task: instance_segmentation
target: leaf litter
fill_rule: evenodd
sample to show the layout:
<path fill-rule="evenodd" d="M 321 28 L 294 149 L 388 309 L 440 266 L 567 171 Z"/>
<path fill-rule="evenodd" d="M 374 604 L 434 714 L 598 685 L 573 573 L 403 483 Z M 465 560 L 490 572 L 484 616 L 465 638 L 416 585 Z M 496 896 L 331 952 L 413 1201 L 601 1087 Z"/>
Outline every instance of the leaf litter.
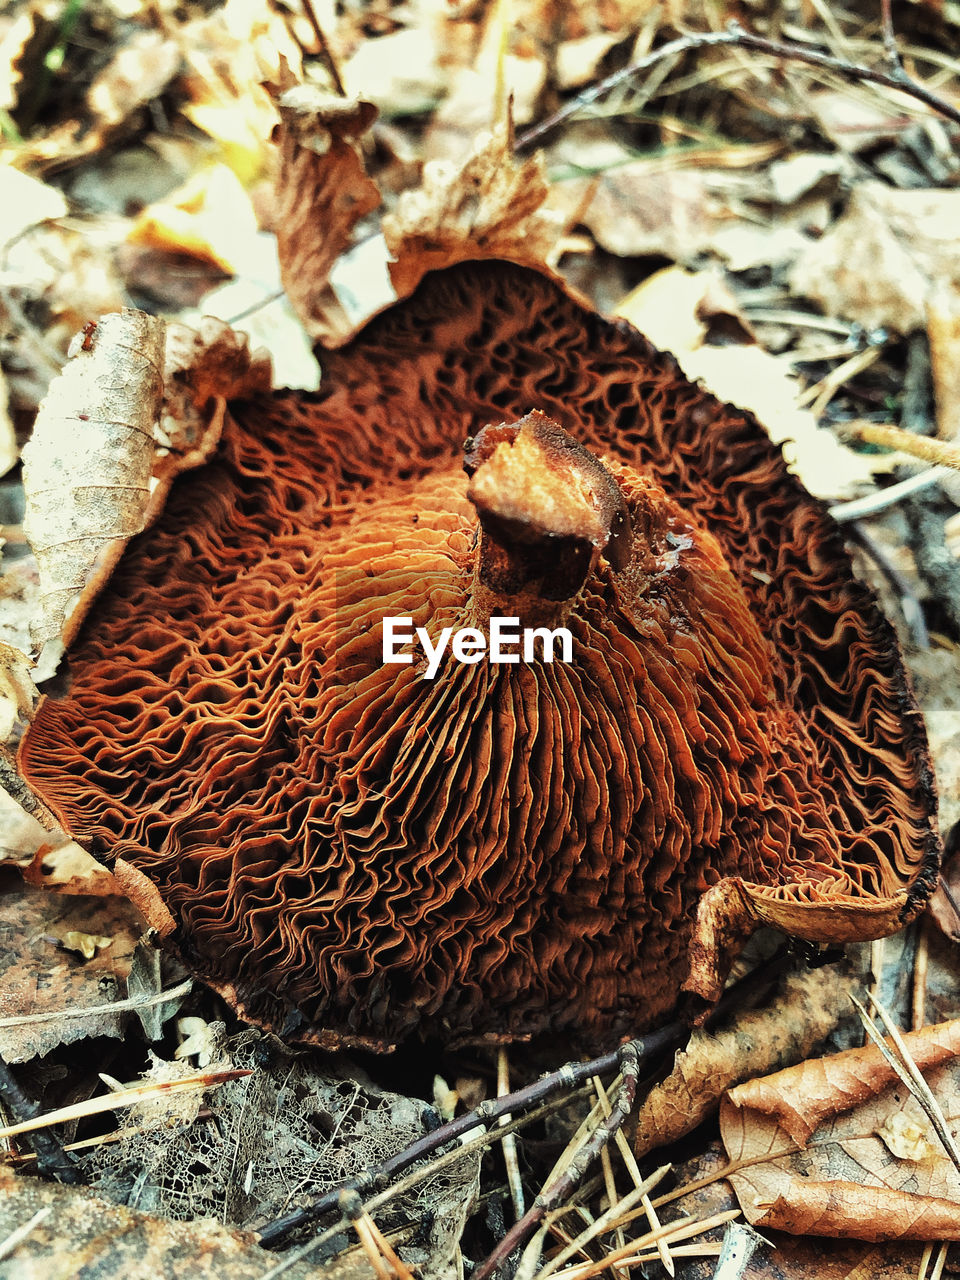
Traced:
<path fill-rule="evenodd" d="M 501 123 L 486 143 L 463 131 L 471 101 L 491 125 L 496 117 L 499 40 L 513 62 L 503 84 L 517 88 L 521 122 L 538 118 L 564 94 L 596 77 L 634 44 L 642 50 L 684 16 L 681 5 L 635 13 L 630 6 L 580 7 L 557 27 L 541 4 L 521 4 L 506 18 L 492 7 L 480 28 L 471 15 L 427 6 L 334 14 L 331 6 L 319 16 L 334 59 L 341 59 L 347 85 L 370 97 L 382 116 L 362 129 L 327 149 L 342 157 L 338 170 L 304 157 L 305 184 L 271 207 L 267 178 L 274 154 L 264 141 L 278 119 L 275 103 L 258 85 L 265 58 L 277 73 L 279 52 L 298 78 L 311 37 L 307 20 L 235 1 L 198 18 L 166 15 L 155 29 L 149 16 L 100 20 L 80 35 L 100 38 L 106 53 L 81 96 L 64 95 L 65 112 L 58 120 L 55 96 L 45 103 L 28 102 L 23 68 L 38 66 L 38 49 L 61 50 L 61 69 L 51 60 L 50 84 L 64 81 L 76 52 L 62 23 L 67 6 L 32 4 L 0 30 L 12 74 L 4 109 L 23 134 L 10 180 L 32 173 L 35 185 L 21 225 L 3 237 L 9 242 L 0 295 L 12 333 L 1 355 L 11 381 L 11 428 L 21 441 L 30 429 L 38 397 L 30 388 L 48 381 L 53 366 L 65 359 L 69 334 L 106 311 L 140 301 L 112 246 L 140 239 L 142 252 L 158 254 L 168 264 L 206 256 L 238 281 L 265 276 L 263 247 L 285 229 L 289 247 L 279 255 L 290 267 L 297 249 L 330 257 L 332 298 L 300 303 L 301 317 L 312 337 L 355 329 L 366 297 L 368 313 L 386 300 L 366 283 L 389 266 L 396 291 L 409 292 L 429 267 L 483 253 L 544 261 L 576 275 L 578 287 L 609 296 L 612 280 L 626 278 L 616 297 L 651 275 L 649 255 L 723 274 L 742 322 L 737 340 L 722 346 L 696 316 L 698 302 L 678 288 L 624 304 L 657 342 L 657 324 L 687 340 L 659 339 L 688 359 L 700 353 L 702 364 L 688 366 L 695 376 L 729 375 L 719 392 L 737 402 L 753 389 L 766 389 L 760 418 L 796 441 L 794 462 L 807 484 L 835 500 L 863 494 L 911 472 L 898 456 L 855 448 L 833 435 L 836 424 L 855 419 L 895 425 L 903 408 L 901 335 L 921 333 L 928 339 L 936 416 L 925 423 L 947 441 L 956 435 L 955 241 L 949 231 L 956 142 L 939 122 L 917 131 L 918 106 L 875 86 L 842 87 L 798 64 L 782 65 L 775 80 L 761 58 L 723 61 L 725 50 L 676 63 L 659 82 L 629 89 L 606 105 L 587 126 L 575 126 L 551 142 L 542 161 L 510 160 L 511 137 Z M 252 1237 L 225 1231 L 207 1238 L 141 1212 L 146 1208 L 169 1219 L 204 1214 L 255 1227 L 314 1188 L 332 1186 L 358 1166 L 375 1165 L 422 1129 L 424 1104 L 368 1089 L 363 1069 L 348 1063 L 339 1082 L 240 1028 L 218 1040 L 195 1027 L 184 1043 L 210 1055 L 220 1042 L 231 1062 L 254 1073 L 205 1094 L 196 1116 L 169 1129 L 143 1121 L 85 1155 L 94 1187 L 128 1208 L 113 1211 L 101 1201 L 92 1216 L 74 1191 L 18 1177 L 3 1200 L 11 1231 L 30 1223 L 36 1210 L 56 1202 L 58 1215 L 76 1210 L 70 1226 L 55 1230 L 47 1219 L 36 1224 L 10 1257 L 57 1259 L 69 1268 L 70 1248 L 88 1246 L 96 1253 L 123 1231 L 135 1242 L 130 1261 L 152 1275 L 171 1251 L 184 1250 L 195 1260 L 203 1249 L 220 1259 L 218 1274 L 268 1274 L 274 1254 L 258 1259 Z M 40 522 L 37 541 L 48 607 L 41 634 L 53 641 L 78 623 L 69 621 L 77 595 L 87 607 L 121 541 L 145 526 L 175 471 L 202 459 L 215 447 L 219 403 L 236 385 L 267 386 L 265 370 L 225 328 L 203 331 L 195 316 L 167 315 L 168 320 L 186 319 L 200 337 L 172 328 L 166 345 L 180 343 L 163 385 L 178 388 L 179 404 L 165 419 L 154 391 L 134 390 L 125 414 L 139 451 L 116 471 L 119 454 L 109 432 L 102 447 L 82 451 L 99 456 L 97 469 L 62 478 L 78 411 L 94 421 L 87 444 L 106 415 L 94 399 L 92 415 L 73 392 L 61 402 L 56 391 L 48 455 L 54 478 L 41 478 L 28 526 Z M 114 894 L 78 894 L 92 870 L 55 832 L 46 850 L 42 827 L 9 822 L 7 859 L 22 866 L 29 880 L 59 885 L 60 894 L 28 885 L 4 898 L 11 908 L 4 962 L 48 995 L 47 1011 L 120 1003 L 139 934 L 135 918 Z M 673 1076 L 641 1111 L 639 1146 L 660 1164 L 674 1151 L 678 1134 L 709 1122 L 723 1093 L 722 1116 L 750 1116 L 748 1083 L 727 1091 L 742 1074 L 759 1077 L 782 1063 L 744 1046 L 765 1047 L 764 1016 L 787 1026 L 782 1062 L 798 1061 L 787 1092 L 806 1113 L 825 1078 L 848 1069 L 811 1056 L 818 1042 L 840 1037 L 844 992 L 863 977 L 839 978 L 830 968 L 815 970 L 792 995 L 733 1026 L 725 1044 L 700 1031 Z M 912 1111 L 907 1099 L 889 1106 L 893 1080 L 871 1095 L 862 1079 L 880 1080 L 867 1050 L 852 1068 L 863 1099 L 852 1123 L 874 1125 L 854 1154 L 879 1173 L 873 1188 L 858 1186 L 848 1213 L 829 1232 L 838 1236 L 856 1220 L 877 1239 L 900 1234 L 907 1219 L 934 1238 L 936 1214 L 956 1214 L 955 1201 L 931 1208 L 916 1191 L 902 1192 L 905 1168 L 928 1179 L 915 1185 L 936 1190 L 953 1186 L 924 1115 Z M 638 1188 L 620 1145 L 614 1143 L 602 1179 L 583 1182 L 562 1217 L 549 1224 L 526 1256 L 531 1275 L 539 1273 L 541 1246 L 555 1257 L 570 1243 L 570 1213 L 603 1215 L 617 1238 L 598 1230 L 582 1243 L 577 1262 L 564 1264 L 573 1277 L 612 1271 L 640 1250 L 682 1275 L 712 1274 L 723 1224 L 708 1232 L 706 1244 L 683 1240 L 658 1248 L 656 1214 L 669 1215 L 688 1175 L 678 1170 L 676 1192 L 653 1189 L 636 1211 L 647 1215 L 648 1236 L 631 1236 L 631 1222 L 617 1224 L 616 1206 Z M 156 147 L 156 156 L 176 143 L 203 179 L 211 211 L 201 233 L 155 205 L 148 219 L 124 197 L 107 234 L 97 215 L 68 209 L 54 175 L 79 173 L 105 145 L 122 151 L 141 137 Z M 893 547 L 905 581 L 920 597 L 931 624 L 931 649 L 912 655 L 942 782 L 945 819 L 957 810 L 956 702 L 957 642 L 937 606 L 938 580 L 911 558 L 899 515 L 879 514 L 868 521 Z M 91 1036 L 125 1037 L 133 1063 L 146 1035 L 173 1064 L 177 1050 L 170 1038 L 174 1004 L 160 1005 L 166 1016 L 139 1032 L 128 1011 L 26 1025 L 8 1060 L 30 1061 L 36 1090 L 49 1110 L 57 1103 L 56 1044 L 72 1039 L 75 1054 Z M 760 1244 L 747 1275 L 849 1274 L 855 1266 L 872 1266 L 874 1275 L 920 1275 L 922 1245 L 897 1254 L 826 1239 L 805 1254 L 803 1233 L 793 1242 L 777 1234 L 778 1250 Z M 455 1264 L 456 1247 L 477 1249 L 478 1217 L 467 1227 L 479 1166 L 453 1180 L 448 1240 L 410 1246 L 410 1224 L 424 1223 L 436 1206 L 426 1196 L 374 1227 L 409 1232 L 400 1256 L 413 1261 L 419 1246 L 429 1275 Z M 818 6 L 818 41 L 839 53 L 871 57 L 881 48 L 879 31 L 845 10 Z M 14 741 L 33 704 L 31 655 L 12 650 L 5 661 L 6 737 Z M 556 1116 L 522 1142 L 531 1196 L 547 1179 L 552 1162 L 544 1153 L 567 1145 L 575 1124 Z M 818 1212 L 806 1210 L 795 1184 L 809 1182 L 789 1161 L 809 1171 L 807 1148 L 797 1147 L 761 1196 L 781 1200 L 805 1233 Z M 911 70 L 936 74 L 945 93 L 960 69 L 935 38 L 910 31 Z M 412 157 L 442 155 L 447 167 L 424 169 L 421 182 L 398 188 L 390 137 L 401 137 Z M 164 975 L 159 953 L 146 946 L 136 967 L 139 999 L 158 1000 L 177 975 Z M 68 507 L 96 509 L 87 534 L 91 552 L 82 562 L 62 555 Z M 315 239 L 309 203 L 332 177 L 332 194 L 360 193 L 328 220 L 328 238 Z M 352 248 L 363 265 L 349 280 L 355 297 L 346 308 L 337 297 L 337 256 Z M 850 1167 L 849 1140 L 838 1126 L 826 1146 L 826 1175 Z M 83 274 L 72 265 L 78 234 L 105 262 Z M 324 1272 L 370 1274 L 368 1256 L 355 1250 L 352 1261 L 325 1262 Z M 386 242 L 370 240 L 374 182 L 384 203 Z M 869 363 L 848 365 L 865 331 L 883 329 Z M 171 138 L 168 121 L 181 117 L 206 134 L 206 143 Z M 230 201 L 243 210 L 251 233 L 243 242 L 228 237 Z M 67 364 L 68 378 L 76 378 L 102 338 L 102 320 L 96 337 Z M 106 510 L 98 497 L 121 488 L 137 494 L 134 504 Z M 816 155 L 805 153 L 797 126 L 815 124 L 820 131 Z M 693 1218 L 708 1222 L 733 1211 L 730 1201 L 694 1210 Z M 209 184 L 211 145 L 215 162 L 226 166 L 216 204 Z M 915 1195 L 909 1206 L 888 1204 L 867 1191 Z M 348 1151 L 356 1163 L 325 1166 L 332 1132 L 339 1161 Z M 939 499 L 945 527 L 957 516 L 947 489 Z M 937 1016 L 946 1019 L 956 1012 L 955 1000 L 937 996 Z M 955 33 L 956 17 L 948 5 L 933 22 Z M 41 1010 L 11 988 L 8 996 L 22 1013 Z M 295 303 L 298 281 L 318 276 L 293 269 L 286 276 Z M 917 1033 L 938 1046 L 949 1033 L 941 1026 Z M 186 437 L 172 438 L 163 422 L 190 422 Z M 98 974 L 111 979 L 116 1000 L 104 1001 Z M 191 1008 L 210 1014 L 209 996 L 189 996 Z M 850 340 L 816 327 L 841 320 Z M 684 198 L 665 212 L 661 193 L 673 190 Z M 291 1274 L 313 1274 L 313 1264 L 291 1261 Z M 867 166 L 868 180 L 848 166 L 850 154 Z M 817 394 L 798 409 L 797 390 L 804 387 Z M 865 566 L 886 592 L 891 590 L 881 571 Z M 484 1175 L 494 1201 L 496 1176 L 492 1166 Z M 487 1070 L 481 1056 L 469 1065 L 481 1079 Z M 281 1120 L 290 1098 L 296 1099 L 286 1128 Z M 80 951 L 63 948 L 63 939 L 75 935 Z M 927 1079 L 938 1093 L 940 1080 L 931 1070 Z M 178 1163 L 178 1140 L 190 1159 Z M 398 35 L 407 51 L 400 66 Z M 83 981 L 75 992 L 66 975 Z M 278 360 L 290 340 L 279 339 Z M 122 1076 L 134 1080 L 138 1066 Z M 351 176 L 344 184 L 344 158 Z M 824 155 L 824 137 L 834 150 Z M 694 1249 L 708 1260 L 697 1264 Z M 378 1071 L 388 1081 L 391 1067 Z"/>

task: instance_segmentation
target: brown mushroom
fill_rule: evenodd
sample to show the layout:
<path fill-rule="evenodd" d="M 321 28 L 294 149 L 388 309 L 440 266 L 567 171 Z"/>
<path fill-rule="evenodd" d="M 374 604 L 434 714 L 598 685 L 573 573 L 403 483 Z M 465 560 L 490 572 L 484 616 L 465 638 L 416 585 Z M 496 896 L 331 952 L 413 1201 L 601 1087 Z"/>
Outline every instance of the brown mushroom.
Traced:
<path fill-rule="evenodd" d="M 488 262 L 439 271 L 337 353 L 325 353 L 322 390 L 233 403 L 216 459 L 177 483 L 160 523 L 133 543 L 71 652 L 69 691 L 45 700 L 21 748 L 23 772 L 78 840 L 112 861 L 195 971 L 252 1020 L 303 1041 L 388 1047 L 411 1034 L 511 1038 L 557 1029 L 591 1045 L 649 1026 L 676 1006 L 683 988 L 711 1001 L 738 942 L 762 920 L 814 941 L 883 936 L 914 915 L 934 885 L 939 853 L 934 790 L 924 733 L 892 632 L 867 589 L 854 578 L 838 530 L 751 417 L 706 395 L 628 325 L 604 321 L 532 271 Z M 436 636 L 443 627 L 483 627 L 494 613 L 572 632 L 573 662 L 442 662 L 433 680 L 420 663 L 383 663 L 382 619 L 402 615 Z"/>

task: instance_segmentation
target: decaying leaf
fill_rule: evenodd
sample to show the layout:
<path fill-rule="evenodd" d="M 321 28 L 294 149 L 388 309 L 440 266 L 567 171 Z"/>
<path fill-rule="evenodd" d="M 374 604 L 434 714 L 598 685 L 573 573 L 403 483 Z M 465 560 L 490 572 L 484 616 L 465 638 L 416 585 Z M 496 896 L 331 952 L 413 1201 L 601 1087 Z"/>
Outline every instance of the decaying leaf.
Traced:
<path fill-rule="evenodd" d="M 949 1240 L 960 1238 L 960 1174 L 937 1140 L 924 1112 L 876 1046 L 869 1046 L 796 1066 L 731 1089 L 720 1110 L 721 1133 L 733 1166 L 728 1175 L 749 1223 L 762 1229 L 774 1228 L 802 1235 L 821 1235 L 877 1241 L 898 1239 Z M 941 1106 L 952 1129 L 960 1118 L 960 1019 L 904 1036 L 908 1049 Z"/>
<path fill-rule="evenodd" d="M 128 539 L 143 528 L 150 497 L 150 482 L 154 451 L 153 430 L 160 410 L 163 366 L 163 323 L 142 313 L 125 310 L 85 329 L 75 356 L 53 382 L 41 406 L 33 437 L 23 451 L 24 481 L 27 503 L 24 527 L 37 559 L 41 582 L 41 614 L 34 631 L 38 645 L 61 637 L 66 645 L 72 639 L 94 595 L 110 573 Z"/>
<path fill-rule="evenodd" d="M 383 235 L 394 260 L 390 265 L 390 276 L 399 297 L 409 296 L 426 272 L 472 259 L 496 258 L 544 270 L 559 237 L 563 219 L 558 213 L 542 208 L 549 191 L 541 155 L 521 161 L 514 158 L 512 123 L 508 122 L 479 137 L 468 159 L 459 167 L 441 160 L 425 164 L 421 188 L 401 194 L 395 211 L 383 219 Z"/>
<path fill-rule="evenodd" d="M 380 190 L 366 173 L 358 142 L 376 119 L 378 109 L 364 100 L 332 98 L 311 85 L 292 85 L 280 93 L 277 105 L 282 120 L 274 135 L 280 154 L 280 177 L 276 194 L 275 224 L 284 288 L 309 334 L 330 344 L 347 335 L 352 327 L 329 282 L 330 269 L 350 243 L 356 223 L 380 204 Z"/>
<path fill-rule="evenodd" d="M 0 901 L 0 1019 L 25 1018 L 21 1024 L 0 1026 L 0 1055 L 9 1062 L 20 1062 L 46 1054 L 57 1046 L 96 1036 L 122 1037 L 122 1014 L 103 1013 L 86 1016 L 69 1016 L 86 1007 L 106 1005 L 121 997 L 136 943 L 144 926 L 131 904 L 121 897 L 62 896 L 29 886 L 7 872 Z M 95 954 L 86 959 L 69 948 L 74 944 L 65 942 L 72 934 L 108 938 L 111 945 L 94 949 Z M 59 1009 L 67 1014 L 55 1020 L 28 1020 Z"/>
<path fill-rule="evenodd" d="M 4 1280 L 35 1280 L 39 1277 L 96 1276 L 96 1280 L 121 1280 L 189 1273 L 193 1280 L 260 1280 L 277 1262 L 276 1256 L 258 1247 L 254 1233 L 229 1229 L 210 1219 L 195 1223 L 174 1222 L 101 1200 L 83 1188 L 69 1188 L 34 1178 L 18 1177 L 0 1165 L 0 1240 L 8 1237 L 44 1207 L 52 1211 L 3 1262 Z M 341 1265 L 317 1267 L 307 1262 L 296 1262 L 283 1272 L 291 1280 L 359 1280 L 370 1273 L 365 1258 L 361 1267 L 345 1268 Z"/>
<path fill-rule="evenodd" d="M 650 1091 L 638 1111 L 635 1143 L 638 1156 L 667 1144 L 688 1133 L 715 1111 L 725 1090 L 740 1082 L 805 1059 L 836 1026 L 839 1015 L 849 1009 L 848 994 L 856 984 L 854 978 L 832 966 L 791 975 L 778 999 L 760 1009 L 738 1015 L 732 1023 L 717 1031 L 695 1030 L 685 1048 L 677 1053 L 671 1074 Z"/>

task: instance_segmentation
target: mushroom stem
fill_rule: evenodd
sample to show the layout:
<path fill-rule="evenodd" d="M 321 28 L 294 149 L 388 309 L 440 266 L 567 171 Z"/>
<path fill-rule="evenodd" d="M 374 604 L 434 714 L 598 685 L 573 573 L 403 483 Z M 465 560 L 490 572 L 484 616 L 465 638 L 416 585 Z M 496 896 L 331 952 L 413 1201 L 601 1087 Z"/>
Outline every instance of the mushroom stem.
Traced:
<path fill-rule="evenodd" d="M 536 410 L 514 423 L 488 425 L 466 442 L 464 467 L 471 480 L 466 494 L 476 509 L 481 528 L 475 565 L 474 605 L 477 613 L 523 612 L 530 621 L 562 613 L 560 606 L 576 597 L 602 554 L 617 571 L 626 567 L 631 555 L 631 518 L 618 484 L 602 463 L 547 416 Z"/>

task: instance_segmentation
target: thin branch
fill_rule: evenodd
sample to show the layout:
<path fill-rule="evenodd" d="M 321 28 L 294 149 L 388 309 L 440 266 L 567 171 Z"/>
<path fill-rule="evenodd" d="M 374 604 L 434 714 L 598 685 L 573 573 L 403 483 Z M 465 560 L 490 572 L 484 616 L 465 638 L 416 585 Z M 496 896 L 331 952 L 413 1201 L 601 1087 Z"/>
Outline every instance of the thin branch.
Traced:
<path fill-rule="evenodd" d="M 261 1244 L 276 1247 L 286 1236 L 325 1214 L 338 1209 L 340 1193 L 347 1190 L 357 1190 L 364 1196 L 384 1185 L 411 1165 L 459 1139 L 479 1125 L 485 1125 L 511 1113 L 521 1113 L 556 1095 L 574 1088 L 595 1075 L 600 1075 L 619 1069 L 623 1048 L 588 1062 L 568 1064 L 559 1070 L 503 1097 L 486 1101 L 473 1111 L 457 1118 L 425 1135 L 362 1176 L 345 1182 L 310 1203 L 262 1227 L 259 1232 Z M 684 1041 L 689 1029 L 685 1023 L 675 1021 L 640 1039 L 629 1042 L 638 1061 L 645 1061 L 658 1057 Z"/>
<path fill-rule="evenodd" d="M 615 1105 L 608 1116 L 595 1129 L 567 1170 L 541 1193 L 527 1212 L 505 1235 L 498 1245 L 474 1273 L 474 1280 L 489 1280 L 512 1254 L 523 1247 L 543 1221 L 547 1214 L 559 1206 L 570 1196 L 594 1161 L 619 1131 L 629 1115 L 635 1101 L 642 1058 L 638 1050 L 642 1042 L 631 1041 L 621 1047 L 617 1055 L 622 1081 Z"/>
<path fill-rule="evenodd" d="M 332 80 L 337 94 L 342 97 L 346 97 L 346 90 L 338 66 L 330 48 L 325 34 L 320 24 L 313 6 L 312 0 L 302 0 L 302 7 L 313 31 L 318 47 L 318 51 L 320 59 Z"/>
<path fill-rule="evenodd" d="M 679 37 L 587 88 L 545 120 L 523 132 L 515 141 L 515 151 L 523 152 L 543 143 L 545 138 L 587 106 L 592 105 L 618 86 L 646 71 L 661 61 L 690 51 L 720 47 L 735 47 L 760 53 L 782 61 L 802 63 L 835 73 L 844 79 L 856 83 L 864 81 L 900 91 L 916 99 L 956 124 L 960 124 L 960 109 L 903 72 L 871 68 L 791 42 L 771 40 L 748 31 L 732 21 L 724 31 L 695 33 Z"/>

